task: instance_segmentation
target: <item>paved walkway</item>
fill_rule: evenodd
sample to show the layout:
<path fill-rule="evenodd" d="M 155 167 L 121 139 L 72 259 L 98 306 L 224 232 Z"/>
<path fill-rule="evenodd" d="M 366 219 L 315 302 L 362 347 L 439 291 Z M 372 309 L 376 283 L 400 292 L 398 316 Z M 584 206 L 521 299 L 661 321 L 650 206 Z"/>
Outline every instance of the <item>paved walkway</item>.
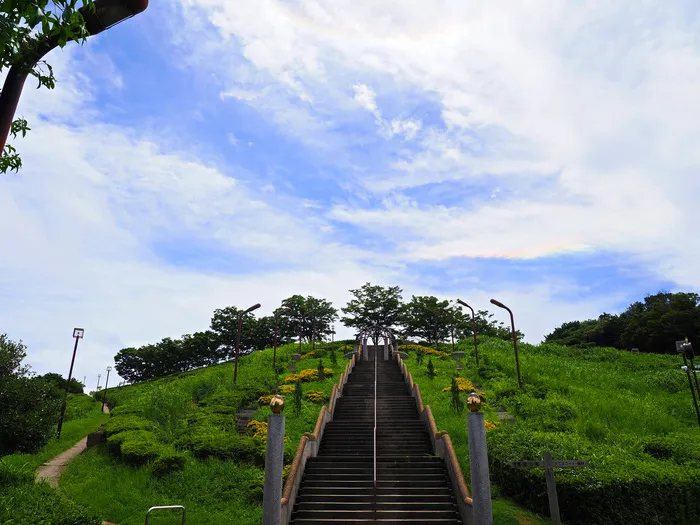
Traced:
<path fill-rule="evenodd" d="M 87 449 L 87 435 L 69 449 L 48 461 L 41 466 L 36 471 L 36 482 L 47 480 L 51 486 L 57 489 L 60 477 L 65 468 L 70 461 L 79 454 L 83 452 Z M 104 408 L 104 413 L 109 413 L 110 409 L 106 404 Z M 103 525 L 116 525 L 109 522 L 103 521 Z"/>

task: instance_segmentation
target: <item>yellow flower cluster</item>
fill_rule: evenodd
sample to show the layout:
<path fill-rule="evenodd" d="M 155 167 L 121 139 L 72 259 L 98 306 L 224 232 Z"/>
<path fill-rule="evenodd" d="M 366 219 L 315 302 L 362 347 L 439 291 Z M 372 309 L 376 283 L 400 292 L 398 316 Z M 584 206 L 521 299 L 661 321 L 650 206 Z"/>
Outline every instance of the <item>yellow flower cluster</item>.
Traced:
<path fill-rule="evenodd" d="M 301 356 L 301 359 L 312 358 L 316 358 L 320 356 L 320 351 L 318 350 L 313 350 Z"/>
<path fill-rule="evenodd" d="M 317 391 L 309 391 L 304 394 L 304 397 L 308 400 L 314 403 L 322 403 L 328 400 L 328 396 L 325 393 Z"/>
<path fill-rule="evenodd" d="M 255 439 L 259 439 L 263 441 L 267 441 L 267 432 L 268 426 L 267 422 L 264 422 L 255 420 L 251 420 L 247 426 L 248 430 L 248 434 L 252 436 L 254 440 Z M 286 436 L 284 438 L 284 442 L 288 442 L 290 437 Z"/>
<path fill-rule="evenodd" d="M 470 392 L 474 391 L 474 386 L 470 380 L 461 377 L 457 377 L 456 380 L 458 387 L 460 391 Z M 443 392 L 447 392 L 451 390 L 451 386 L 447 386 L 449 387 L 443 388 Z"/>
<path fill-rule="evenodd" d="M 450 354 L 443 352 L 438 351 L 434 348 L 413 344 L 409 344 L 407 345 L 399 345 L 398 349 L 405 352 L 412 351 L 421 351 L 425 354 L 434 355 L 440 357 L 449 357 Z"/>
<path fill-rule="evenodd" d="M 249 436 L 251 434 L 253 438 L 266 440 L 267 436 L 267 428 L 268 426 L 266 422 L 259 421 L 255 420 L 251 420 L 247 426 Z"/>
<path fill-rule="evenodd" d="M 260 397 L 259 396 L 258 403 L 261 406 L 266 406 L 270 405 L 273 395 L 269 394 L 271 395 L 264 395 Z"/>
<path fill-rule="evenodd" d="M 493 429 L 496 427 L 496 423 L 494 422 L 489 421 L 485 421 L 485 430 L 488 431 Z"/>
<path fill-rule="evenodd" d="M 301 380 L 301 382 L 309 382 L 318 380 L 318 369 L 306 369 L 301 371 L 297 374 L 291 374 L 284 379 L 285 383 L 294 383 L 298 380 Z M 324 368 L 324 372 L 327 377 L 333 375 L 333 370 L 329 368 Z"/>
<path fill-rule="evenodd" d="M 278 389 L 278 393 L 281 395 L 292 395 L 294 392 L 294 386 L 292 385 L 281 385 Z"/>
<path fill-rule="evenodd" d="M 345 345 L 338 348 L 338 351 L 344 354 L 346 353 L 353 352 L 354 350 L 354 346 L 350 345 Z"/>

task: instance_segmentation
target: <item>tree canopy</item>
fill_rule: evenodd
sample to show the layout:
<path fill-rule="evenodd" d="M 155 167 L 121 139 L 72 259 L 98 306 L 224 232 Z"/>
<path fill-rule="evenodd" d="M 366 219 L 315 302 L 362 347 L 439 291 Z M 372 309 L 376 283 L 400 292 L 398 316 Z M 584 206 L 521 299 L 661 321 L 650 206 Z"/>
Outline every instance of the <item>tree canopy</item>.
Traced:
<path fill-rule="evenodd" d="M 644 300 L 635 302 L 619 315 L 603 313 L 596 319 L 565 322 L 545 337 L 545 341 L 572 346 L 598 346 L 628 349 L 637 348 L 640 352 L 675 353 L 675 341 L 687 338 L 697 349 L 700 342 L 700 296 L 695 293 L 671 293 L 662 291 L 656 294 L 646 296 Z"/>
<path fill-rule="evenodd" d="M 353 297 L 341 311 L 346 315 L 340 320 L 345 326 L 354 328 L 358 331 L 376 331 L 376 326 L 390 329 L 395 328 L 402 323 L 402 290 L 398 286 L 386 287 L 366 283 L 359 289 L 349 290 Z M 374 338 L 376 343 L 376 334 Z"/>
<path fill-rule="evenodd" d="M 37 51 L 48 38 L 54 39 L 61 48 L 71 41 L 84 41 L 88 35 L 83 17 L 79 11 L 78 0 L 0 0 L 0 72 L 15 66 L 35 77 L 38 82 L 38 87 L 45 87 L 52 90 L 55 86 L 55 78 L 51 66 L 44 60 L 36 61 Z M 18 171 L 22 164 L 21 157 L 13 146 L 6 144 L 0 160 L 0 173 L 5 173 L 10 170 Z M 12 121 L 11 134 L 15 138 L 19 135 L 24 136 L 30 129 L 26 120 L 20 117 Z M 89 9 L 93 6 L 92 0 L 82 0 Z"/>

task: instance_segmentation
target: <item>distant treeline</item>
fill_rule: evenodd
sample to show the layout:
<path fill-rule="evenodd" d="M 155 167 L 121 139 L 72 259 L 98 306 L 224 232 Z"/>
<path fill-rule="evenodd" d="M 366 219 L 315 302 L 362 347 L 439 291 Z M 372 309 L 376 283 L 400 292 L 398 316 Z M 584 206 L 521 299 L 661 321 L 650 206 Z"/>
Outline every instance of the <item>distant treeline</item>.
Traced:
<path fill-rule="evenodd" d="M 367 283 L 360 288 L 349 292 L 354 296 L 342 310 L 344 315 L 340 320 L 345 326 L 366 334 L 374 334 L 377 327 L 389 327 L 397 337 L 418 339 L 436 347 L 445 341 L 454 342 L 472 335 L 473 323 L 470 315 L 449 301 L 432 296 L 413 296 L 405 303 L 400 287 L 382 287 Z M 215 310 L 208 330 L 184 335 L 179 339 L 166 338 L 157 343 L 121 349 L 115 357 L 115 366 L 118 374 L 129 382 L 138 382 L 217 363 L 232 358 L 235 352 L 238 318 L 242 311 L 234 307 Z M 283 300 L 272 316 L 256 318 L 251 312 L 242 316 L 240 355 L 274 346 L 276 323 L 278 345 L 299 341 L 313 343 L 329 340 L 334 332 L 333 325 L 339 318 L 338 311 L 329 300 L 308 296 L 295 295 Z M 511 338 L 511 328 L 494 319 L 494 315 L 486 310 L 480 310 L 474 314 L 478 334 L 507 339 Z M 524 335 L 517 331 L 518 339 Z"/>
<path fill-rule="evenodd" d="M 610 347 L 629 350 L 636 347 L 640 352 L 675 353 L 675 341 L 688 339 L 696 349 L 700 349 L 698 335 L 700 331 L 700 296 L 695 293 L 673 293 L 661 292 L 644 298 L 643 302 L 635 302 L 619 315 L 604 313 L 596 319 L 566 322 L 544 338 L 546 342 L 583 347 L 589 346 Z"/>

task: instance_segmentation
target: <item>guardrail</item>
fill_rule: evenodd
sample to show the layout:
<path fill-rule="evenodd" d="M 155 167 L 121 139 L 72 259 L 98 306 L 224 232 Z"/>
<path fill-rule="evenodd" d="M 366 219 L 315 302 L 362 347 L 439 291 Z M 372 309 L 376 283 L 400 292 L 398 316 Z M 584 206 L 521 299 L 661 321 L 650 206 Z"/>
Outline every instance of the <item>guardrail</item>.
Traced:
<path fill-rule="evenodd" d="M 459 463 L 449 434 L 444 431 L 438 432 L 430 405 L 424 406 L 419 386 L 414 381 L 400 355 L 396 353 L 396 358 L 411 394 L 416 400 L 421 420 L 425 421 L 428 427 L 431 441 L 435 451 L 445 462 L 456 498 L 461 518 L 466 525 L 473 524 L 473 514 L 472 499 Z"/>
<path fill-rule="evenodd" d="M 180 510 L 182 513 L 182 517 L 181 524 L 185 525 L 186 515 L 185 507 L 181 505 L 167 505 L 165 506 L 156 506 L 149 508 L 147 512 L 145 521 L 145 525 L 149 525 L 150 521 L 150 517 L 151 513 L 155 510 Z"/>

